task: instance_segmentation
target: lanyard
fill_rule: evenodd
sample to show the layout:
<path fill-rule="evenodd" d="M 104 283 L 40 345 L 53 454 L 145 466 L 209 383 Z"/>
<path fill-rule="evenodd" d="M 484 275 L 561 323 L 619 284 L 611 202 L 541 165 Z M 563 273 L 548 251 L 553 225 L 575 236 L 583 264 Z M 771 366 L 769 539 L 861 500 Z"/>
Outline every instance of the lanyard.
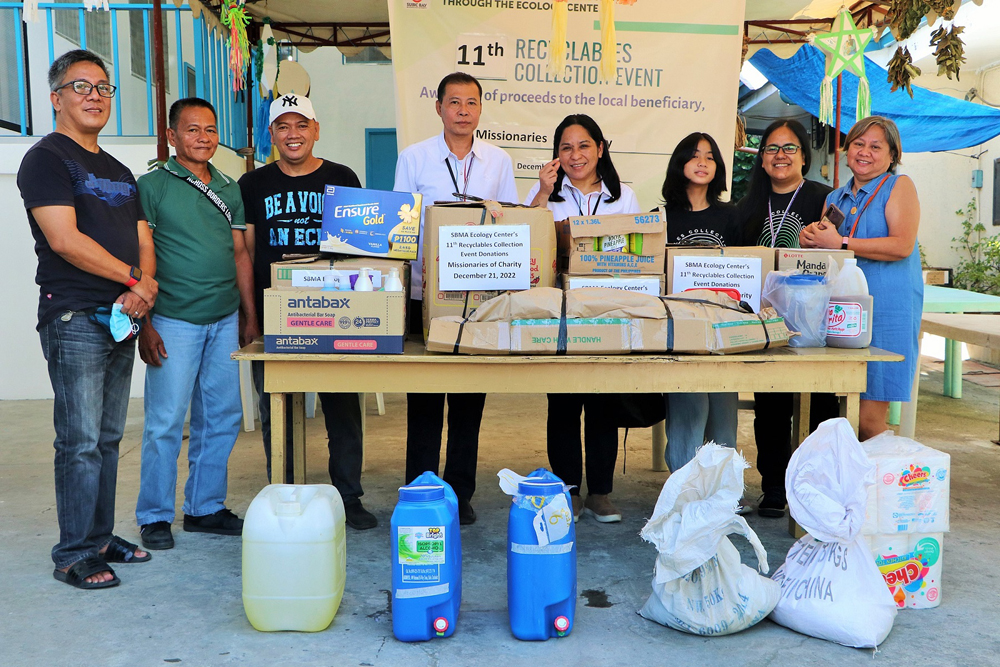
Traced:
<path fill-rule="evenodd" d="M 786 206 L 776 231 L 773 222 L 773 215 L 771 207 L 771 200 L 770 195 L 768 201 L 768 210 L 769 214 L 768 221 L 771 239 L 771 248 L 776 247 L 776 240 L 783 226 L 789 212 L 792 208 L 794 202 L 806 179 L 802 179 Z"/>
<path fill-rule="evenodd" d="M 233 222 L 232 214 L 225 202 L 205 183 L 192 175 L 186 177 L 179 173 L 171 169 L 164 164 L 160 167 L 165 171 L 184 181 L 202 193 L 226 218 L 231 226 Z"/>
<path fill-rule="evenodd" d="M 590 194 L 586 195 L 587 207 L 587 213 L 584 212 L 583 202 L 578 196 L 575 190 L 570 190 L 577 205 L 580 216 L 588 215 L 595 216 L 601 202 L 603 191 L 596 192 L 598 196 L 593 208 L 593 211 L 590 211 Z"/>
<path fill-rule="evenodd" d="M 860 220 L 863 214 L 869 205 L 878 193 L 878 192 L 889 177 L 889 174 L 886 174 L 872 193 L 858 214 L 855 220 L 850 233 L 848 236 L 853 238 Z"/>
<path fill-rule="evenodd" d="M 464 169 L 463 174 L 464 179 L 463 182 L 464 187 L 459 195 L 459 188 L 456 173 L 459 162 L 456 156 L 456 169 L 453 170 L 449 159 L 446 157 L 446 164 L 455 189 L 454 195 L 462 201 L 466 201 L 469 181 L 472 171 L 475 155 L 470 153 L 468 161 Z"/>

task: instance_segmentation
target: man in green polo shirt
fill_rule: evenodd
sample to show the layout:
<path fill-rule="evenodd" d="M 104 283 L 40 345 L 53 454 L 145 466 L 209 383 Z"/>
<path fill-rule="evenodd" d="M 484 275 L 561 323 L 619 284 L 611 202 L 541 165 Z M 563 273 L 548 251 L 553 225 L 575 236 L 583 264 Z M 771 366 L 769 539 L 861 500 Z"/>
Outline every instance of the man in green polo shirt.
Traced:
<path fill-rule="evenodd" d="M 156 250 L 156 278 L 161 289 L 156 306 L 140 333 L 139 348 L 141 359 L 147 364 L 144 401 L 145 419 L 142 445 L 140 487 L 136 511 L 142 542 L 147 549 L 169 549 L 175 544 L 171 533 L 179 456 L 186 414 L 190 406 L 188 454 L 189 472 L 185 490 L 183 530 L 240 536 L 243 522 L 225 506 L 228 459 L 238 434 L 241 418 L 238 363 L 230 358 L 242 340 L 252 340 L 258 333 L 252 286 L 252 264 L 243 239 L 244 212 L 239 185 L 210 164 L 219 143 L 214 107 L 203 99 L 186 97 L 171 105 L 167 138 L 177 153 L 164 165 L 138 179 L 139 194 L 152 232 Z M 239 313 L 241 307 L 246 318 L 241 332 Z"/>

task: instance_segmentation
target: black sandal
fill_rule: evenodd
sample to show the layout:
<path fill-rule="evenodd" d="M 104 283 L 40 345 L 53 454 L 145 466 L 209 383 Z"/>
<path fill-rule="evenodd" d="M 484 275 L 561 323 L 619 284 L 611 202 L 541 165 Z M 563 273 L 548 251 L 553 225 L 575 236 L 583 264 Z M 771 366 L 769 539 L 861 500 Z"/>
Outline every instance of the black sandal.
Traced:
<path fill-rule="evenodd" d="M 144 557 L 137 557 L 135 552 L 139 549 L 138 545 L 128 542 L 117 536 L 113 536 L 107 546 L 105 553 L 101 555 L 105 562 L 122 564 L 147 562 L 152 558 L 148 551 Z"/>
<path fill-rule="evenodd" d="M 114 571 L 105 560 L 97 556 L 90 556 L 73 563 L 67 571 L 63 572 L 57 568 L 53 570 L 53 576 L 57 580 L 84 590 L 108 588 L 119 585 L 121 580 L 115 575 Z M 97 582 L 87 582 L 86 578 L 102 572 L 110 572 L 113 578 L 109 581 Z"/>

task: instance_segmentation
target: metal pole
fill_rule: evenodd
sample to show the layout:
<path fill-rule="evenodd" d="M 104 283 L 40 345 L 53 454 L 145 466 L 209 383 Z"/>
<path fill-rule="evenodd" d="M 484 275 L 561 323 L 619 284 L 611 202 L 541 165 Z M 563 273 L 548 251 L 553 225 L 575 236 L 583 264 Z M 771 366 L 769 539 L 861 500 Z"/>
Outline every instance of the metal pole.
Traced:
<path fill-rule="evenodd" d="M 839 161 L 840 139 L 842 82 L 842 73 L 837 76 L 837 94 L 835 118 L 834 158 L 833 167 L 833 189 L 839 188 Z"/>
<path fill-rule="evenodd" d="M 165 73 L 163 33 L 162 0 L 153 0 L 153 60 L 156 94 L 155 100 L 156 116 L 157 151 L 157 160 L 164 163 L 169 157 L 166 136 L 166 124 Z"/>
<path fill-rule="evenodd" d="M 246 164 L 246 173 L 255 170 L 254 131 L 254 122 L 255 118 L 253 102 L 258 92 L 255 82 L 254 72 L 256 64 L 254 61 L 257 51 L 251 50 L 252 56 L 247 68 L 245 86 L 247 139 L 245 156 Z M 248 27 L 248 40 L 252 46 L 260 39 L 260 29 L 256 23 L 251 23 Z"/>

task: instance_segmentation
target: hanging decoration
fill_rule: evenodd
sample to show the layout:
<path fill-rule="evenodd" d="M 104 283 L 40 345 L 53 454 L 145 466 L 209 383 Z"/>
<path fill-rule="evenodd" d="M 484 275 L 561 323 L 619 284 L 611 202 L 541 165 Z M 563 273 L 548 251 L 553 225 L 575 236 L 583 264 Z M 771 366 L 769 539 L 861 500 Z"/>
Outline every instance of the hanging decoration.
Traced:
<path fill-rule="evenodd" d="M 551 73 L 555 75 L 562 74 L 565 64 L 566 49 L 563 47 L 566 43 L 568 16 L 568 0 L 557 0 L 553 3 L 552 26 L 552 36 L 550 42 L 550 55 L 549 64 Z"/>
<path fill-rule="evenodd" d="M 109 11 L 109 4 L 108 0 L 84 0 L 84 6 L 88 11 L 92 11 L 96 9 L 102 9 L 105 11 Z"/>
<path fill-rule="evenodd" d="M 617 42 L 615 26 L 615 4 L 630 6 L 638 0 L 600 0 L 599 9 L 599 22 L 601 26 L 601 55 L 600 72 L 602 81 L 609 81 L 615 77 L 617 68 Z M 556 75 L 561 74 L 565 66 L 565 45 L 567 41 L 568 7 L 568 0 L 555 0 L 552 4 L 553 9 L 552 22 L 552 36 L 550 40 L 549 65 L 550 71 Z"/>
<path fill-rule="evenodd" d="M 233 90 L 238 91 L 243 89 L 246 68 L 250 59 L 249 44 L 246 28 L 251 20 L 244 7 L 245 0 L 224 0 L 220 10 L 222 24 L 230 30 L 227 37 L 229 44 L 229 67 L 233 75 Z"/>
<path fill-rule="evenodd" d="M 859 120 L 869 115 L 871 110 L 871 92 L 865 72 L 864 53 L 865 47 L 874 37 L 872 28 L 862 29 L 858 28 L 850 12 L 846 7 L 842 7 L 834 21 L 830 32 L 809 35 L 808 40 L 826 53 L 825 76 L 821 84 L 819 115 L 820 122 L 829 125 L 834 125 L 833 80 L 845 70 L 855 74 L 859 79 L 857 94 L 856 119 Z"/>

